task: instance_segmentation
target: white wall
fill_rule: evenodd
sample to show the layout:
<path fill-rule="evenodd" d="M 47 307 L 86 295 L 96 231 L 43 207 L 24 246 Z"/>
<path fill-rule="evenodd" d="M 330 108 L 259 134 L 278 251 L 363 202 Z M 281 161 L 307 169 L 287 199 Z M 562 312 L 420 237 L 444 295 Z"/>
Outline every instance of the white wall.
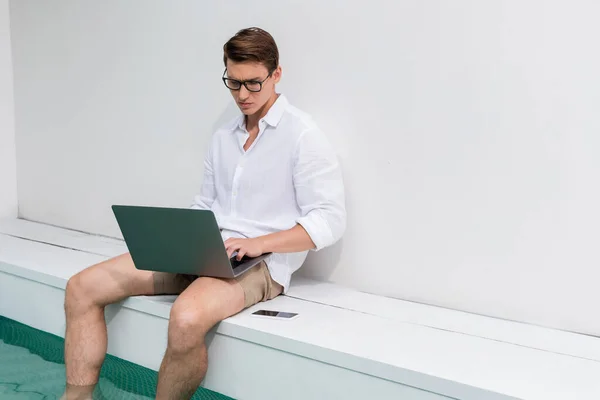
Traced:
<path fill-rule="evenodd" d="M 9 6 L 8 0 L 0 0 L 0 218 L 7 217 L 16 217 L 18 209 L 17 202 L 16 164 L 14 118 L 13 83 L 10 31 Z"/>
<path fill-rule="evenodd" d="M 155 1 L 18 1 L 12 3 L 20 208 L 26 218 L 102 234 L 119 235 L 109 206 L 116 203 L 187 206 L 199 188 L 204 150 L 215 127 L 236 112 L 221 81 L 221 46 L 237 29 L 255 24 L 269 30 L 280 44 L 284 77 L 280 88 L 295 105 L 313 114 L 339 151 L 347 182 L 349 226 L 343 243 L 311 258 L 303 273 L 374 293 L 571 330 L 600 334 L 596 304 L 600 304 L 599 269 L 600 140 L 599 25 L 600 2 L 590 1 L 385 1 L 358 2 L 280 1 L 179 2 Z"/>

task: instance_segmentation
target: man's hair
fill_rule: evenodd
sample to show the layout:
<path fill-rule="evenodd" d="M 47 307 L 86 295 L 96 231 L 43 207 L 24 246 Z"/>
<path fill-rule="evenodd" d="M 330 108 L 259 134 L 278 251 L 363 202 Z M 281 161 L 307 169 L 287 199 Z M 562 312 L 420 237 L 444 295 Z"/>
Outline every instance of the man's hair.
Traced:
<path fill-rule="evenodd" d="M 268 32 L 256 27 L 251 27 L 239 31 L 223 45 L 224 55 L 223 59 L 226 67 L 228 59 L 234 62 L 258 62 L 263 64 L 271 74 L 279 65 L 279 54 L 277 46 L 274 39 Z"/>

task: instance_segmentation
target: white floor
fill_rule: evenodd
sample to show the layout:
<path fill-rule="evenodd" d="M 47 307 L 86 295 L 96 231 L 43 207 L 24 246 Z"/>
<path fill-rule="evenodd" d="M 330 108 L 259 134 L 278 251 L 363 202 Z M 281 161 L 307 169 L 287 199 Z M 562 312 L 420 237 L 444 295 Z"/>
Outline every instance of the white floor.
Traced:
<path fill-rule="evenodd" d="M 474 399 L 600 399 L 600 339 L 592 337 L 371 295 L 326 283 L 295 279 L 287 296 L 277 298 L 268 304 L 269 308 L 300 312 L 300 319 L 284 322 L 267 321 L 249 316 L 256 306 L 219 324 L 210 345 L 211 369 L 206 381 L 207 387 L 237 398 L 276 398 L 282 390 L 293 388 L 292 398 L 359 398 L 377 393 L 378 398 L 438 399 L 447 398 Z M 0 314 L 59 335 L 64 331 L 61 298 L 67 279 L 82 268 L 127 250 L 122 242 L 20 220 L 0 221 Z M 157 369 L 164 350 L 167 319 L 173 296 L 133 298 L 107 311 L 110 339 L 109 352 L 142 365 Z M 252 393 L 257 381 L 270 383 L 277 376 L 270 397 L 269 390 Z M 269 360 L 275 363 L 277 372 L 267 371 L 261 362 Z"/>

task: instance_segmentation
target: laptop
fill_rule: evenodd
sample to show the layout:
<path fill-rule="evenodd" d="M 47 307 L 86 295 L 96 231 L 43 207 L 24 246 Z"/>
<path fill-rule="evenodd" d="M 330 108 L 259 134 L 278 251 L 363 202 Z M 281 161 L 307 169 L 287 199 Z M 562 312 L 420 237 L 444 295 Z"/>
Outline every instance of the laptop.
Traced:
<path fill-rule="evenodd" d="M 207 210 L 121 205 L 113 205 L 112 209 L 136 268 L 145 270 L 223 278 L 236 278 L 264 260 L 270 253 L 264 254 L 258 257 L 245 257 L 239 262 L 235 255 L 229 259 L 214 212 Z"/>

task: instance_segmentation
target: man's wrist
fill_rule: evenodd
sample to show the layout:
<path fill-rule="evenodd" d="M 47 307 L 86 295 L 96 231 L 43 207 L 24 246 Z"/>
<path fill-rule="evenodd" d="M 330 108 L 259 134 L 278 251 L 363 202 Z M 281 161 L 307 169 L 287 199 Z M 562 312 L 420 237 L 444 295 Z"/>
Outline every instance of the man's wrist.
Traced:
<path fill-rule="evenodd" d="M 260 249 L 262 254 L 272 252 L 269 247 L 270 244 L 267 236 L 262 236 L 255 238 L 258 240 Z"/>

